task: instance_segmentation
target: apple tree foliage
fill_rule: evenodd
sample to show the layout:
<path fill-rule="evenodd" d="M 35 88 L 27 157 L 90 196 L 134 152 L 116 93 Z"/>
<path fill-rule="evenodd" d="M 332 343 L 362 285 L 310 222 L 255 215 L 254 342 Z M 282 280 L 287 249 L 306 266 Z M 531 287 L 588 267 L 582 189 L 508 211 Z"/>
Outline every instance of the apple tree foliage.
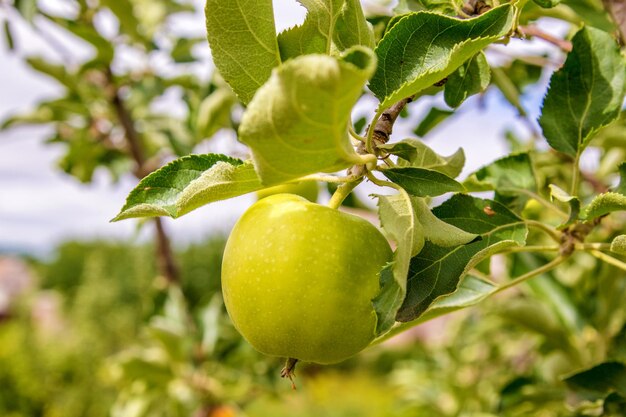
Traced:
<path fill-rule="evenodd" d="M 93 22 L 94 12 L 86 1 L 78 1 L 72 19 L 33 9 L 33 1 L 15 0 L 15 9 L 26 19 L 46 19 L 92 45 L 96 53 L 80 66 L 54 65 L 44 59 L 28 58 L 31 67 L 56 79 L 69 95 L 42 103 L 34 113 L 7 119 L 5 129 L 19 123 L 55 123 L 54 141 L 67 145 L 62 168 L 87 182 L 96 167 L 105 166 L 115 174 L 143 166 L 142 178 L 114 220 L 163 216 L 177 218 L 210 203 L 293 182 L 328 182 L 333 206 L 356 197 L 351 192 L 364 181 L 374 184 L 380 227 L 395 245 L 394 260 L 380 271 L 380 291 L 372 301 L 378 317 L 376 344 L 436 317 L 493 300 L 493 296 L 516 286 L 515 302 L 507 312 L 520 325 L 547 338 L 545 350 L 566 352 L 570 362 L 558 376 L 577 396 L 579 410 L 599 410 L 606 415 L 626 410 L 626 313 L 623 300 L 626 293 L 626 113 L 623 108 L 626 85 L 626 64 L 624 51 L 626 11 L 618 0 L 520 0 L 516 1 L 400 0 L 386 14 L 367 9 L 357 0 L 300 0 L 307 13 L 303 23 L 279 33 L 275 29 L 273 1 L 206 0 L 206 30 L 216 72 L 208 82 L 191 75 L 166 76 L 153 65 L 127 71 L 117 60 L 117 44 L 130 44 L 146 62 L 161 52 L 170 57 L 173 65 L 193 65 L 192 47 L 203 40 L 173 37 L 166 23 L 172 14 L 190 11 L 187 3 L 161 0 L 167 13 L 141 13 L 144 1 L 101 1 L 99 6 L 112 12 L 119 22 L 117 34 L 104 36 Z M 511 130 L 505 136 L 512 153 L 461 177 L 466 158 L 463 149 L 447 157 L 435 153 L 424 139 L 441 123 L 453 123 L 456 114 L 494 90 L 517 111 L 529 132 L 526 138 Z M 232 129 L 248 150 L 248 155 L 193 154 L 194 147 L 223 128 Z M 432 97 L 441 99 L 414 128 L 415 137 L 394 137 L 391 130 L 397 118 L 413 114 L 416 102 L 432 102 Z M 153 102 L 172 88 L 181 93 L 186 106 L 183 118 L 154 110 Z M 144 157 L 136 158 L 137 140 L 120 141 L 120 130 L 130 122 L 134 124 Z M 526 51 L 522 44 L 534 37 L 554 49 L 549 56 Z M 363 120 L 354 116 L 358 101 L 376 100 L 376 108 Z M 542 106 L 530 110 L 525 93 L 543 88 Z M 561 37 L 548 32 L 555 18 L 569 31 Z M 530 312 L 539 301 L 549 312 L 541 316 Z M 522 398 L 525 381 L 507 391 Z M 10 41 L 12 28 L 9 21 L 5 30 Z M 593 169 L 582 161 L 594 159 Z M 552 318 L 557 327 L 543 323 Z"/>

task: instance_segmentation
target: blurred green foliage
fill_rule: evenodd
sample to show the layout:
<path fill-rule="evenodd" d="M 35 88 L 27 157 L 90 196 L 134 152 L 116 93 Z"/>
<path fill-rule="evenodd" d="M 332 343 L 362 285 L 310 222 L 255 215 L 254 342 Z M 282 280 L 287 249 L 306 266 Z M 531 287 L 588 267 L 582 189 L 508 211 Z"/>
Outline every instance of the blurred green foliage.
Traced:
<path fill-rule="evenodd" d="M 104 416 L 117 395 L 114 387 L 108 383 L 103 370 L 103 361 L 111 355 L 136 342 L 146 321 L 162 308 L 166 296 L 161 278 L 156 277 L 152 247 L 117 243 L 94 242 L 90 243 L 69 242 L 60 246 L 53 260 L 33 262 L 33 268 L 38 278 L 38 288 L 20 299 L 9 318 L 0 325 L 0 416 Z M 213 296 L 219 288 L 219 272 L 224 241 L 219 237 L 201 244 L 190 246 L 179 255 L 186 284 L 183 288 L 191 306 L 200 305 Z"/>
<path fill-rule="evenodd" d="M 178 251 L 184 287 L 168 286 L 155 272 L 152 247 L 102 242 L 69 242 L 59 247 L 55 258 L 31 264 L 38 278 L 38 287 L 21 297 L 8 318 L 0 323 L 0 415 L 12 417 L 51 416 L 178 416 L 334 416 L 546 416 L 623 415 L 624 398 L 602 379 L 585 377 L 598 374 L 591 366 L 604 361 L 624 361 L 626 349 L 626 306 L 623 302 L 626 280 L 613 268 L 582 256 L 571 260 L 564 272 L 540 276 L 515 292 L 508 292 L 488 303 L 426 323 L 388 343 L 371 348 L 355 358 L 329 368 L 304 364 L 298 368 L 297 391 L 292 391 L 288 381 L 279 380 L 280 360 L 260 355 L 242 340 L 226 316 L 219 290 L 219 272 L 224 238 L 215 238 Z M 514 275 L 534 267 L 539 258 L 528 254 L 514 257 L 507 267 Z M 563 377 L 587 368 L 587 372 L 565 384 Z M 599 369 L 611 368 L 619 383 L 620 368 L 608 362 Z"/>

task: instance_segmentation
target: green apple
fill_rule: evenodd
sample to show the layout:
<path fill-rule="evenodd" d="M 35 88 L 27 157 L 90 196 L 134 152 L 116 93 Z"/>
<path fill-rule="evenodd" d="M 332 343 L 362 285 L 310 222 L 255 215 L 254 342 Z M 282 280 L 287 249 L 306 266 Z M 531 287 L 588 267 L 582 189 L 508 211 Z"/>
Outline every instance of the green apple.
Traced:
<path fill-rule="evenodd" d="M 235 326 L 248 342 L 262 353 L 323 364 L 339 362 L 357 353 L 367 346 L 375 336 L 377 317 L 371 301 L 379 292 L 379 274 L 384 265 L 391 261 L 392 253 L 389 244 L 377 228 L 362 218 L 310 202 L 299 196 L 288 194 L 278 194 L 259 201 L 250 207 L 239 220 L 232 231 L 225 248 L 222 270 L 222 287 L 226 307 Z"/>
<path fill-rule="evenodd" d="M 285 193 L 298 195 L 303 197 L 312 202 L 316 202 L 318 197 L 319 189 L 317 181 L 302 181 L 300 182 L 283 184 L 259 190 L 257 196 L 259 200 L 272 195 Z"/>

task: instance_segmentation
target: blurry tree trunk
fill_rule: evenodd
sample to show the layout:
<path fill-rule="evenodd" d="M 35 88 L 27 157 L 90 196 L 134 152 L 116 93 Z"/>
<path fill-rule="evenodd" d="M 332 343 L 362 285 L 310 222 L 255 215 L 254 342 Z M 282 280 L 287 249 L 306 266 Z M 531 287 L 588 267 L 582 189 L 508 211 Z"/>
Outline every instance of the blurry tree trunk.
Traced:
<path fill-rule="evenodd" d="M 135 175 L 138 179 L 141 179 L 158 167 L 153 167 L 147 162 L 144 154 L 142 141 L 140 136 L 136 129 L 131 114 L 127 108 L 116 84 L 115 84 L 111 70 L 109 69 L 107 75 L 108 83 L 111 90 L 111 103 L 124 130 L 130 153 L 136 164 Z M 161 219 L 158 217 L 154 219 L 156 235 L 156 248 L 157 264 L 159 272 L 170 283 L 177 283 L 180 281 L 178 268 L 174 256 L 170 242 Z"/>

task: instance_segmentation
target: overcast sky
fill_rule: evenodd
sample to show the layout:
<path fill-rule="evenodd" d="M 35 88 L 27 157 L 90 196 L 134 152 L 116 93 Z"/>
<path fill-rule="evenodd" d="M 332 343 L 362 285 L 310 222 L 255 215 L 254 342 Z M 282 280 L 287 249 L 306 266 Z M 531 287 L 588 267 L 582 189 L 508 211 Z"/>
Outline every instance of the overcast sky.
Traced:
<path fill-rule="evenodd" d="M 0 134 L 0 253 L 8 251 L 25 251 L 47 255 L 59 241 L 71 238 L 117 237 L 138 238 L 135 221 L 108 223 L 123 204 L 126 196 L 137 182 L 130 175 L 113 185 L 105 172 L 98 172 L 92 184 L 84 185 L 56 169 L 55 161 L 62 153 L 61 147 L 42 144 L 49 131 L 44 128 L 18 128 Z M 460 115 L 450 122 L 438 128 L 427 143 L 442 154 L 451 154 L 459 147 L 465 147 L 467 159 L 466 174 L 508 152 L 500 137 L 506 128 L 515 125 L 521 132 L 525 130 L 512 109 L 504 103 L 497 92 L 486 94 L 485 106 L 479 107 L 475 98 L 462 106 Z M 2 39 L 0 49 L 0 120 L 18 111 L 26 111 L 39 101 L 55 97 L 60 92 L 54 83 L 26 67 L 19 56 L 6 50 Z M 175 241 L 184 243 L 202 238 L 216 232 L 226 233 L 253 199 L 250 195 L 232 200 L 211 204 L 174 221 L 168 219 L 167 226 Z M 279 29 L 283 29 L 303 19 L 306 11 L 291 1 L 282 0 L 276 14 Z M 19 25 L 18 38 L 21 55 L 45 53 L 45 47 L 25 26 Z M 193 34 L 204 34 L 203 16 L 199 14 L 185 20 L 181 27 Z M 543 91 L 538 89 L 529 95 L 527 109 L 536 115 Z M 408 122 L 400 122 L 395 130 L 395 138 L 400 139 L 409 136 Z M 432 101 L 413 103 L 418 118 L 432 105 Z M 517 48 L 546 48 L 540 43 L 534 42 Z M 58 0 L 40 1 L 54 7 L 60 5 Z M 364 196 L 373 189 L 364 186 L 360 191 Z M 208 45 L 199 54 L 209 55 Z M 564 28 L 555 27 L 546 29 L 559 32 Z M 7 19 L 6 15 L 0 10 L 0 19 Z"/>

